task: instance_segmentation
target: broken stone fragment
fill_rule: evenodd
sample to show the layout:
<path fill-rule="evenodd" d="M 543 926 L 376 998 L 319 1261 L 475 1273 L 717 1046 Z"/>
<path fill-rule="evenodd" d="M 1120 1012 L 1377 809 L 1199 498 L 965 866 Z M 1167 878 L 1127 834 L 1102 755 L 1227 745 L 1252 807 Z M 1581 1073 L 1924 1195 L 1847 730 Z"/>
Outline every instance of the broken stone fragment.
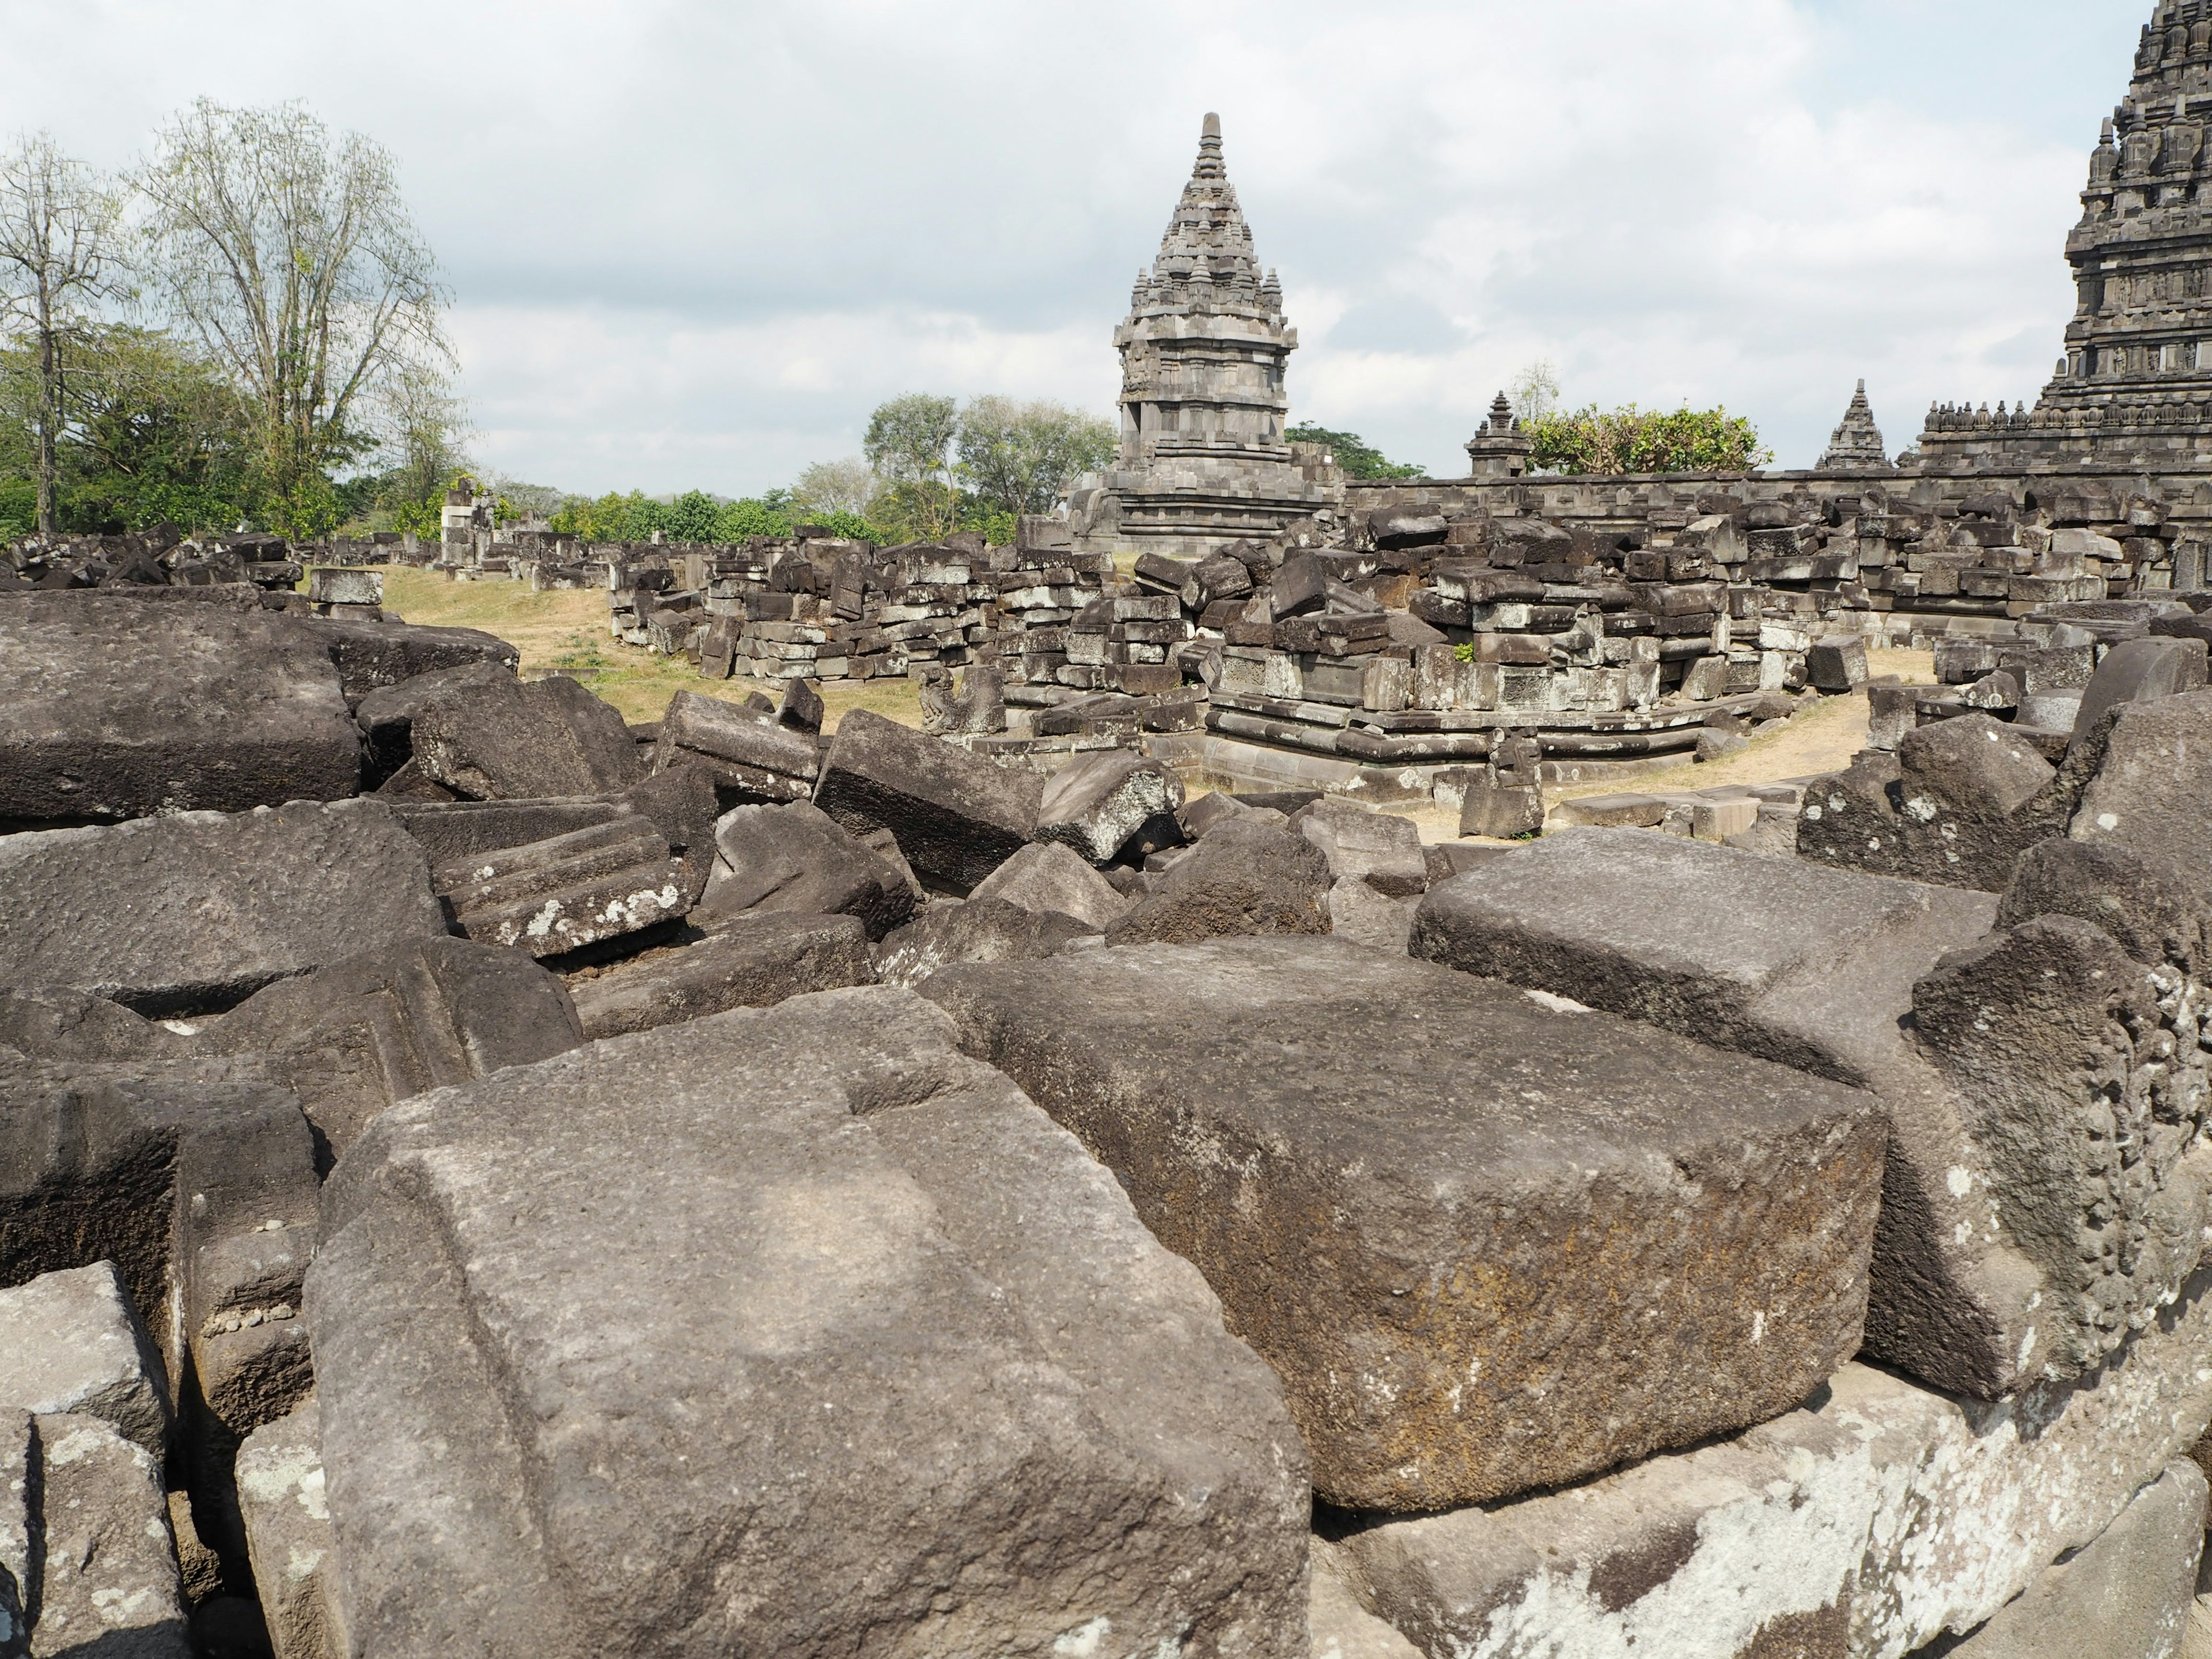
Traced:
<path fill-rule="evenodd" d="M 2160 699 L 2203 689 L 2207 681 L 2207 644 L 2203 639 L 2162 637 L 2129 640 L 2111 647 L 2084 689 L 2073 732 L 2076 743 L 2088 738 L 2108 712 L 2122 704 Z"/>
<path fill-rule="evenodd" d="M 2212 690 L 2119 704 L 2104 744 L 2100 763 L 2084 789 L 2067 833 L 2077 842 L 2125 847 L 2170 866 L 2201 873 L 2212 866 Z"/>
<path fill-rule="evenodd" d="M 435 872 L 434 883 L 464 936 L 488 944 L 515 946 L 538 958 L 558 955 L 595 942 L 638 932 L 681 916 L 687 908 L 683 865 L 670 857 L 667 842 L 650 818 L 629 814 L 586 830 L 445 865 Z"/>
<path fill-rule="evenodd" d="M 1171 839 L 1180 840 L 1182 831 L 1172 821 L 1185 800 L 1182 781 L 1169 767 L 1124 750 L 1078 756 L 1044 783 L 1035 832 L 1037 840 L 1063 842 L 1096 865 L 1111 861 L 1140 830 L 1164 822 L 1172 828 Z"/>
<path fill-rule="evenodd" d="M 1362 878 L 1378 893 L 1392 898 L 1416 897 L 1427 889 L 1427 869 L 1418 829 L 1410 818 L 1375 811 L 1347 802 L 1326 798 L 1302 810 L 1291 820 L 1291 827 L 1322 850 L 1334 879 Z"/>
<path fill-rule="evenodd" d="M 1005 1070 L 1110 1168 L 1161 1241 L 1205 1272 L 1235 1329 L 1275 1366 L 1313 1457 L 1316 1492 L 1337 1505 L 1398 1511 L 1480 1502 L 1574 1479 L 1786 1412 L 1859 1347 L 1887 1128 L 1871 1097 L 1601 1014 L 1559 1012 L 1521 991 L 1334 940 L 1248 939 L 1065 953 L 1041 962 L 948 968 L 922 988 L 958 1022 L 964 1048 Z"/>
<path fill-rule="evenodd" d="M 1363 878 L 1344 876 L 1332 884 L 1327 899 L 1331 934 L 1395 955 L 1406 954 L 1416 908 L 1413 899 L 1386 897 Z"/>
<path fill-rule="evenodd" d="M 700 904 L 703 911 L 723 917 L 765 911 L 853 915 L 862 922 L 871 939 L 878 939 L 906 921 L 915 906 L 911 885 L 899 869 L 809 801 L 775 806 L 750 805 L 734 808 L 718 820 L 714 835 L 717 857 Z"/>
<path fill-rule="evenodd" d="M 1092 865 L 1064 844 L 1044 841 L 1017 852 L 973 890 L 970 900 L 998 899 L 1037 913 L 1054 912 L 1074 918 L 1101 931 L 1127 909 L 1130 904 Z"/>
<path fill-rule="evenodd" d="M 512 670 L 504 664 L 477 662 L 434 671 L 372 690 L 357 702 L 353 714 L 367 745 L 362 786 L 364 790 L 379 789 L 413 758 L 412 727 L 415 716 L 424 704 L 447 690 L 514 678 Z"/>
<path fill-rule="evenodd" d="M 1308 1498 L 1304 1455 L 1268 1370 L 1228 1334 L 1202 1279 L 1148 1235 L 1113 1178 L 1000 1075 L 959 1054 L 945 1017 L 907 992 L 835 992 L 606 1042 L 394 1107 L 341 1164 L 326 1192 L 331 1234 L 311 1273 L 321 1449 L 346 1635 L 356 1652 L 524 1652 L 554 1659 L 676 1649 L 829 1656 L 892 1644 L 920 1658 L 980 1652 L 1234 1651 L 1285 1659 L 1306 1651 Z M 743 1582 L 745 1593 L 698 1599 L 698 1585 Z"/>
<path fill-rule="evenodd" d="M 7 1559 L 18 1524 L 25 1557 L 38 1562 L 36 1607 L 0 1618 L 28 1620 L 27 1652 L 33 1656 L 125 1656 L 129 1659 L 187 1659 L 191 1651 L 159 1464 L 143 1448 L 125 1439 L 105 1419 L 82 1414 L 30 1414 L 0 1406 L 0 1579 L 22 1583 L 32 1576 Z M 38 1495 L 35 1510 L 21 1501 L 30 1492 Z"/>
<path fill-rule="evenodd" d="M 40 1413 L 76 1413 L 101 1419 L 158 1462 L 166 1455 L 170 1411 L 163 1367 L 111 1261 L 81 1268 L 49 1273 L 0 1292 L 0 1405 Z"/>
<path fill-rule="evenodd" d="M 70 987 L 109 998 L 149 1016 L 185 1015 L 228 1007 L 269 983 L 383 945 L 447 933 L 422 851 L 386 804 L 364 799 L 327 803 L 299 802 L 231 816 L 201 811 L 112 826 L 0 836 L 0 904 L 9 921 L 0 931 L 0 985 Z"/>
<path fill-rule="evenodd" d="M 470 799 L 495 799 L 591 795 L 620 791 L 641 781 L 646 770 L 638 749 L 617 711 L 572 678 L 557 675 L 537 681 L 497 680 L 449 687 L 419 707 L 412 720 L 414 761 L 426 776 Z"/>
<path fill-rule="evenodd" d="M 276 1659 L 344 1659 L 347 1650 L 336 1584 L 337 1565 L 322 1468 L 319 1412 L 312 1395 L 288 1416 L 257 1429 L 241 1445 L 236 1462 L 237 1488 L 256 1588 Z"/>
<path fill-rule="evenodd" d="M 688 756 L 707 765 L 719 790 L 729 791 L 731 805 L 749 799 L 776 802 L 808 799 L 819 771 L 821 754 L 816 737 L 779 719 L 773 711 L 690 692 L 678 692 L 662 720 L 653 757 L 653 769 L 663 772 Z"/>
<path fill-rule="evenodd" d="M 1148 892 L 1106 930 L 1109 945 L 1180 943 L 1237 934 L 1324 933 L 1328 928 L 1327 897 L 1330 879 L 1327 860 L 1305 837 L 1241 817 L 1218 824 L 1154 880 Z"/>
<path fill-rule="evenodd" d="M 796 995 L 874 982 L 875 968 L 865 927 L 855 916 L 762 910 L 714 921 L 705 939 L 658 951 L 578 979 L 572 988 L 576 1012 L 586 1036 L 595 1040 L 689 1021 L 734 1008 L 769 1006 Z"/>
<path fill-rule="evenodd" d="M 854 834 L 889 828 L 911 866 L 926 881 L 964 895 L 1032 837 L 1045 781 L 1039 775 L 1007 769 L 863 709 L 845 716 L 823 759 L 815 805 Z"/>
<path fill-rule="evenodd" d="M 912 987 L 948 966 L 961 963 L 1034 959 L 1052 955 L 1080 937 L 1096 941 L 1097 930 L 1089 923 L 1062 913 L 1033 911 L 997 898 L 975 896 L 963 902 L 947 901 L 930 906 L 919 918 L 890 934 L 876 950 L 877 976 L 884 984 Z"/>

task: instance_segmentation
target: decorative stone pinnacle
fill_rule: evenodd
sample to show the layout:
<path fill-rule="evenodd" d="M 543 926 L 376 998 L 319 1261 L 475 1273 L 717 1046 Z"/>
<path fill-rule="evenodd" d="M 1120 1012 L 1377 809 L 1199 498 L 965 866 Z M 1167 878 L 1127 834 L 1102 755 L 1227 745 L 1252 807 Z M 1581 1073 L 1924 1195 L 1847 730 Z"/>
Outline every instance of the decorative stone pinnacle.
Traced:
<path fill-rule="evenodd" d="M 1217 113 L 1208 112 L 1204 118 L 1199 155 L 1193 175 L 1194 179 L 1225 179 L 1225 167 L 1223 160 L 1220 119 Z"/>

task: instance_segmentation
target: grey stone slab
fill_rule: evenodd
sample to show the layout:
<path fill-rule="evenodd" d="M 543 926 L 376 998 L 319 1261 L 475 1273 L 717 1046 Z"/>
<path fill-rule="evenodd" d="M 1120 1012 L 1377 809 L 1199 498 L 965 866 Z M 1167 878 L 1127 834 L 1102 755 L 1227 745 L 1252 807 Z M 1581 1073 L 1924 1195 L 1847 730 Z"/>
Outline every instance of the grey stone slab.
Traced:
<path fill-rule="evenodd" d="M 257 1429 L 241 1445 L 236 1461 L 236 1480 L 256 1589 L 276 1659 L 346 1659 L 349 1650 L 336 1583 L 337 1565 L 321 1458 L 319 1410 L 312 1395 L 286 1417 Z"/>
<path fill-rule="evenodd" d="M 1331 886 L 1327 899 L 1331 934 L 1397 956 L 1406 956 L 1417 906 L 1413 899 L 1387 897 L 1358 877 L 1342 877 Z"/>
<path fill-rule="evenodd" d="M 2195 873 L 2200 882 L 2212 864 L 2212 690 L 2122 704 L 2106 737 L 2101 763 L 2087 783 L 2067 833 L 2078 842 L 2119 846 Z"/>
<path fill-rule="evenodd" d="M 1112 1169 L 1161 1240 L 1204 1270 L 1237 1330 L 1275 1365 L 1314 1457 L 1316 1492 L 1347 1507 L 1407 1510 L 1482 1500 L 1579 1476 L 1789 1410 L 1859 1345 L 1886 1129 L 1870 1097 L 1601 1014 L 1556 1012 L 1523 992 L 1331 939 L 1273 939 L 1072 952 L 1043 962 L 947 969 L 923 988 L 959 1022 L 964 1047 L 1006 1071 Z"/>
<path fill-rule="evenodd" d="M 418 841 L 433 867 L 483 853 L 527 844 L 608 823 L 622 813 L 618 801 L 593 798 L 503 801 L 396 801 L 392 808 L 405 828 Z"/>
<path fill-rule="evenodd" d="M 2203 689 L 2207 680 L 2207 647 L 2205 640 L 2189 638 L 2145 638 L 2125 641 L 2109 650 L 2084 689 L 2073 728 L 2075 742 L 2085 739 L 2110 710 L 2124 703 L 2157 699 Z"/>
<path fill-rule="evenodd" d="M 1058 912 L 1102 930 L 1129 908 L 1129 902 L 1081 855 L 1061 843 L 1043 841 L 1013 854 L 970 893 L 971 901 L 993 897 L 1034 912 Z"/>
<path fill-rule="evenodd" d="M 30 1633 L 29 1653 L 40 1659 L 187 1659 L 191 1651 L 159 1467 L 149 1455 L 98 1417 L 56 1413 L 35 1418 L 41 1492 L 42 1552 L 38 1612 Z"/>
<path fill-rule="evenodd" d="M 29 1648 L 31 1608 L 36 1585 L 33 1550 L 41 1531 L 34 1483 L 38 1451 L 34 1415 L 18 1407 L 0 1405 L 0 1654 L 6 1659 L 26 1659 Z"/>
<path fill-rule="evenodd" d="M 189 1046 L 166 1025 L 150 1021 L 111 1000 L 90 993 L 55 987 L 32 986 L 0 991 L 0 1042 L 25 1054 L 52 1060 L 117 1060 L 135 1058 L 189 1057 Z"/>
<path fill-rule="evenodd" d="M 376 621 L 306 617 L 287 613 L 324 646 L 338 671 L 348 704 L 356 705 L 373 692 L 432 672 L 464 666 L 487 665 L 502 668 L 511 678 L 519 667 L 519 650 L 514 644 L 483 630 Z"/>
<path fill-rule="evenodd" d="M 2178 1654 L 2187 1631 L 2199 1560 L 2205 1545 L 2206 1478 L 2193 1462 L 2172 1464 L 2160 1479 L 2142 1490 L 2107 1529 L 2089 1545 L 2045 1571 L 2025 1591 L 1962 1641 L 1937 1650 L 1953 1659 L 2077 1659 L 2096 1652 L 2158 1659 Z"/>
<path fill-rule="evenodd" d="M 1047 781 L 1039 803 L 1035 836 L 1038 840 L 1064 843 L 1095 864 L 1109 862 L 1147 824 L 1173 818 L 1184 802 L 1184 787 L 1176 772 L 1164 764 L 1124 750 L 1078 756 Z"/>
<path fill-rule="evenodd" d="M 130 598 L 89 592 L 38 592 L 0 599 L 0 824 L 131 818 L 179 811 L 238 811 L 295 799 L 343 799 L 359 789 L 362 748 L 327 648 L 294 618 L 210 605 L 149 605 Z"/>
<path fill-rule="evenodd" d="M 1313 1540 L 1310 1624 L 1311 1659 L 1421 1659 L 1421 1652 L 1395 1627 L 1368 1611 L 1347 1577 L 1357 1570 L 1336 1544 L 1318 1537 Z"/>
<path fill-rule="evenodd" d="M 702 911 L 722 917 L 763 911 L 852 915 L 862 921 L 871 939 L 879 939 L 905 922 L 914 910 L 915 895 L 907 875 L 846 827 L 810 802 L 734 807 L 717 822 L 714 832 L 716 859 L 700 904 Z"/>
<path fill-rule="evenodd" d="M 135 1311 L 113 1263 L 103 1261 L 82 1268 L 50 1273 L 0 1292 L 0 1403 L 39 1414 L 78 1413 L 101 1419 L 158 1462 L 165 1454 L 171 1413 L 162 1364 Z"/>
<path fill-rule="evenodd" d="M 272 1071 L 295 1091 L 317 1137 L 325 1168 L 349 1146 L 373 1116 L 400 1099 L 563 1052 L 585 1040 L 578 1014 L 562 982 L 525 952 L 442 935 L 348 958 L 313 974 L 270 986 L 230 1012 L 198 1039 L 204 1053 L 265 1056 Z"/>
<path fill-rule="evenodd" d="M 1000 1076 L 958 1054 L 948 1021 L 907 993 L 863 988 L 609 1041 L 392 1109 L 339 1167 L 327 1191 L 332 1234 L 312 1271 L 321 1447 L 348 1636 L 359 1652 L 561 1656 L 646 1651 L 951 1655 L 1198 1651 L 1302 1655 L 1307 1609 L 1304 1460 L 1272 1376 L 1231 1336 L 1203 1280 L 1147 1235 L 1113 1179 Z"/>
<path fill-rule="evenodd" d="M 1712 1446 L 1656 1458 L 1584 1486 L 1502 1504 L 1383 1522 L 1345 1539 L 1366 1604 L 1428 1653 L 1474 1659 L 1650 1659 L 1650 1656 L 1797 1654 L 1895 1659 L 1987 1620 L 2069 1552 L 2091 1546 L 2212 1419 L 2212 1376 L 2200 1361 L 2212 1334 L 2211 1278 L 2201 1276 L 2095 1378 L 2038 1385 L 1994 1406 L 1956 1400 L 1866 1365 L 1847 1364 L 1799 1409 Z"/>
<path fill-rule="evenodd" d="M 383 803 L 356 799 L 329 804 L 301 802 L 231 816 L 197 812 L 111 826 L 0 836 L 0 902 L 9 920 L 0 933 L 0 986 L 58 985 L 93 992 L 150 1015 L 196 1012 L 233 1004 L 269 983 L 378 946 L 447 932 L 421 849 Z"/>
<path fill-rule="evenodd" d="M 863 709 L 845 716 L 823 760 L 815 804 L 854 834 L 890 829 L 910 865 L 926 881 L 965 894 L 1029 841 L 1036 827 L 1045 781 L 1036 774 L 1008 769 Z"/>
<path fill-rule="evenodd" d="M 1034 911 L 995 897 L 978 896 L 931 905 L 915 920 L 886 937 L 875 951 L 877 976 L 884 984 L 912 987 L 947 967 L 963 963 L 1030 960 L 1053 955 L 1077 939 L 1097 940 L 1097 932 L 1090 923 L 1056 911 Z"/>
<path fill-rule="evenodd" d="M 2065 934 L 2056 922 L 1990 934 L 1996 906 L 1989 896 L 1838 872 L 1641 831 L 1578 831 L 1557 836 L 1430 894 L 1416 926 L 1413 954 L 1617 1012 L 1875 1091 L 1888 1107 L 1894 1137 L 1875 1260 L 1867 1352 L 1942 1387 L 1994 1397 L 2041 1376 L 2088 1368 L 2194 1269 L 2193 1224 L 2211 1169 L 2191 1154 L 2192 1133 L 2156 1126 L 2152 1115 L 2198 1121 L 2187 1064 L 2172 1081 L 2151 1049 L 2177 1018 L 2190 1026 L 2183 1055 L 2194 1052 L 2195 999 L 2159 990 L 2154 974 L 2101 932 Z M 2144 1053 L 2113 1049 L 2114 1022 L 2147 1019 Z M 2112 1088 L 2130 1135 L 2124 1157 L 2107 1142 Z M 2084 1225 L 2113 1243 L 2077 1260 Z M 2067 976 L 2055 995 L 2040 975 L 2055 963 Z"/>
<path fill-rule="evenodd" d="M 736 1008 L 769 1006 L 799 994 L 874 983 L 876 971 L 865 927 L 857 917 L 762 910 L 718 921 L 705 938 L 578 975 L 569 987 L 585 1035 L 595 1040 L 684 1022 Z"/>
<path fill-rule="evenodd" d="M 435 670 L 370 691 L 355 705 L 354 716 L 367 746 L 362 781 L 364 789 L 378 788 L 413 758 L 412 726 L 415 715 L 426 703 L 446 690 L 514 678 L 511 666 L 499 662 L 478 661 Z"/>
<path fill-rule="evenodd" d="M 618 792 L 642 780 L 646 765 L 618 713 L 573 679 L 559 675 L 536 681 L 506 680 L 449 687 L 416 709 L 411 726 L 415 763 L 426 776 L 470 799 L 579 796 Z"/>
<path fill-rule="evenodd" d="M 1348 878 L 1363 879 L 1379 893 L 1393 898 L 1415 897 L 1427 890 L 1427 868 L 1418 828 L 1411 819 L 1326 797 L 1297 812 L 1290 826 L 1321 848 L 1334 880 Z"/>
<path fill-rule="evenodd" d="M 599 825 L 536 842 L 483 854 L 441 866 L 433 882 L 464 936 L 486 944 L 514 946 L 541 959 L 647 929 L 682 916 L 689 909 L 684 870 L 655 824 L 643 815 L 624 814 Z"/>
<path fill-rule="evenodd" d="M 695 693 L 678 692 L 662 720 L 653 760 L 655 771 L 664 771 L 689 755 L 708 765 L 720 787 L 757 793 L 772 799 L 805 799 L 810 793 L 821 766 L 821 749 L 815 734 L 782 721 L 775 713 Z"/>
<path fill-rule="evenodd" d="M 1312 842 L 1293 832 L 1253 821 L 1246 814 L 1217 825 L 1153 882 L 1149 891 L 1106 930 L 1109 945 L 1184 943 L 1237 934 L 1322 933 L 1328 930 L 1327 894 L 1331 882 L 1326 858 Z"/>

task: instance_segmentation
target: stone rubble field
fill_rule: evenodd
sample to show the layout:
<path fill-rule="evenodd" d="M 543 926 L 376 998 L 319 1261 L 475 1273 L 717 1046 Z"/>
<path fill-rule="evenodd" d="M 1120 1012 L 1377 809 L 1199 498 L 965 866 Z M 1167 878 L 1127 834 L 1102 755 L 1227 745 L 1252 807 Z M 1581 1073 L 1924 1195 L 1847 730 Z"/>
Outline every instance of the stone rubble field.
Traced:
<path fill-rule="evenodd" d="M 1203 794 L 1141 749 L 1083 750 L 1050 774 L 856 710 L 828 738 L 811 683 L 740 703 L 686 693 L 640 728 L 568 678 L 518 679 L 512 647 L 487 635 L 267 605 L 250 584 L 0 594 L 0 1659 L 639 1655 L 924 1659 L 2156 1659 L 2212 1651 L 2212 1596 L 2198 1609 L 2212 1419 L 2212 702 L 2201 638 L 2101 644 L 2069 732 L 1944 707 L 1876 731 L 1850 771 L 1804 784 L 1796 835 L 1745 844 L 1586 819 L 1521 845 L 1425 844 L 1413 822 L 1318 793 Z"/>

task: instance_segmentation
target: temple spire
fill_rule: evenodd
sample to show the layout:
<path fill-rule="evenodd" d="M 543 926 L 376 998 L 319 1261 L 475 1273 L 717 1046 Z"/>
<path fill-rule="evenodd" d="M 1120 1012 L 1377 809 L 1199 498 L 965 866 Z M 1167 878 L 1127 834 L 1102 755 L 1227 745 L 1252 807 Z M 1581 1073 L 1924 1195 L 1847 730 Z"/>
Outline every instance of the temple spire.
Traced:
<path fill-rule="evenodd" d="M 1225 179 L 1225 167 L 1223 159 L 1220 121 L 1218 113 L 1209 112 L 1204 118 L 1199 155 L 1192 177 L 1200 179 Z"/>

